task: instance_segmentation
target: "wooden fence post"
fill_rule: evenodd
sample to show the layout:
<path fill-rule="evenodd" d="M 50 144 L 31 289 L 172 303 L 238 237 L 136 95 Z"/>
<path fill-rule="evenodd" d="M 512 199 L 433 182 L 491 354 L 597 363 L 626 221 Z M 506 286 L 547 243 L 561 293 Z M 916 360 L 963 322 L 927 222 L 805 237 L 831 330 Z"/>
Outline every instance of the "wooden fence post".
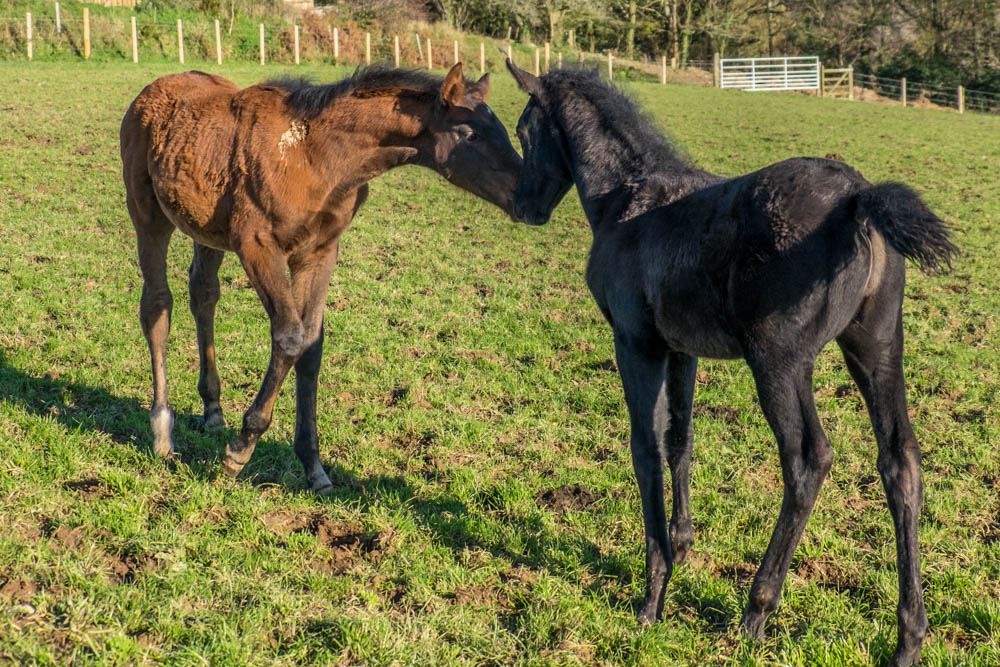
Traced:
<path fill-rule="evenodd" d="M 965 106 L 965 102 L 964 87 L 961 85 L 959 85 L 957 91 L 957 97 L 958 113 L 964 113 Z"/>
<path fill-rule="evenodd" d="M 26 25 L 27 47 L 27 57 L 29 61 L 33 59 L 33 39 L 32 20 L 32 16 L 30 12 L 26 12 Z"/>
<path fill-rule="evenodd" d="M 848 72 L 849 100 L 854 101 L 853 69 L 853 65 L 848 67 Z"/>
<path fill-rule="evenodd" d="M 333 31 L 334 55 L 335 61 L 339 61 L 339 29 L 334 26 Z"/>
<path fill-rule="evenodd" d="M 89 59 L 91 54 L 90 31 L 89 12 L 89 8 L 85 7 L 83 9 L 83 25 L 84 55 L 85 59 Z"/>
<path fill-rule="evenodd" d="M 400 60 L 400 46 L 399 39 L 398 35 L 394 35 L 394 55 L 395 67 L 399 68 L 401 64 Z"/>
<path fill-rule="evenodd" d="M 713 55 L 713 86 L 717 87 L 721 87 L 721 59 L 719 53 L 715 52 Z"/>
<path fill-rule="evenodd" d="M 214 22 L 216 48 L 217 64 L 221 65 L 222 63 L 221 35 L 220 30 L 220 22 L 216 19 Z"/>
<path fill-rule="evenodd" d="M 184 64 L 184 52 L 183 37 L 182 20 L 178 18 L 177 23 L 178 44 L 179 54 L 179 60 L 180 64 Z"/>
<path fill-rule="evenodd" d="M 300 64 L 300 32 L 299 27 L 296 23 L 294 26 L 294 49 L 295 63 L 296 65 Z"/>
<path fill-rule="evenodd" d="M 424 58 L 423 50 L 422 45 L 422 40 L 418 33 L 415 33 L 417 48 L 418 46 L 418 62 L 423 62 Z"/>
<path fill-rule="evenodd" d="M 540 50 L 536 46 L 535 57 L 535 77 L 540 76 Z"/>
<path fill-rule="evenodd" d="M 568 33 L 568 45 L 570 49 L 575 48 L 575 29 L 571 28 Z"/>
<path fill-rule="evenodd" d="M 550 71 L 550 43 L 546 41 L 545 46 L 545 60 L 544 64 L 545 66 L 544 70 L 546 73 Z"/>
<path fill-rule="evenodd" d="M 481 73 L 485 74 L 485 46 L 482 41 L 480 44 L 480 67 Z"/>
<path fill-rule="evenodd" d="M 825 97 L 825 67 L 820 64 L 819 73 L 819 97 Z"/>
<path fill-rule="evenodd" d="M 427 56 L 428 68 L 429 70 L 433 69 L 432 48 L 431 39 L 428 35 L 427 42 Z"/>
<path fill-rule="evenodd" d="M 131 26 L 132 48 L 132 55 L 134 64 L 139 62 L 138 54 L 137 31 L 136 17 L 133 15 L 131 18 Z"/>
<path fill-rule="evenodd" d="M 512 45 L 508 42 L 507 49 L 507 58 L 513 63 L 514 61 L 512 53 Z"/>
<path fill-rule="evenodd" d="M 370 32 L 365 32 L 365 65 L 371 65 L 371 37 Z"/>
<path fill-rule="evenodd" d="M 563 55 L 561 51 L 559 51 L 557 57 L 557 67 L 562 70 L 563 62 Z"/>
<path fill-rule="evenodd" d="M 906 107 L 907 97 L 907 92 L 906 77 L 901 77 L 901 100 L 902 106 Z"/>
<path fill-rule="evenodd" d="M 608 72 L 609 80 L 613 79 L 613 67 L 612 63 L 613 57 L 611 51 L 608 51 L 608 56 L 607 60 Z"/>
<path fill-rule="evenodd" d="M 665 85 L 667 81 L 667 67 L 666 56 L 665 54 L 661 56 L 661 84 Z"/>
<path fill-rule="evenodd" d="M 55 2 L 55 11 L 56 21 L 57 33 L 61 33 L 61 17 L 60 6 L 59 2 Z"/>
<path fill-rule="evenodd" d="M 457 64 L 459 61 L 459 44 L 457 40 L 454 40 L 453 44 L 454 56 L 454 64 Z"/>
<path fill-rule="evenodd" d="M 259 27 L 259 36 L 260 58 L 260 64 L 263 66 L 265 63 L 265 37 L 264 24 L 260 22 Z"/>

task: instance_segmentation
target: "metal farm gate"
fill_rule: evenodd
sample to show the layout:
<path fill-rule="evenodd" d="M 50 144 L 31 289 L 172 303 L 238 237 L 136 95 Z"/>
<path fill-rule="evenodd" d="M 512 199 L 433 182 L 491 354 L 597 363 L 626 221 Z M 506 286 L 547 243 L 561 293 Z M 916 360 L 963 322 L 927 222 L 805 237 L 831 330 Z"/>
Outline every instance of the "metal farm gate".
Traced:
<path fill-rule="evenodd" d="M 737 58 L 720 59 L 720 88 L 735 88 L 752 91 L 767 90 L 818 90 L 820 86 L 820 68 L 818 57 Z"/>

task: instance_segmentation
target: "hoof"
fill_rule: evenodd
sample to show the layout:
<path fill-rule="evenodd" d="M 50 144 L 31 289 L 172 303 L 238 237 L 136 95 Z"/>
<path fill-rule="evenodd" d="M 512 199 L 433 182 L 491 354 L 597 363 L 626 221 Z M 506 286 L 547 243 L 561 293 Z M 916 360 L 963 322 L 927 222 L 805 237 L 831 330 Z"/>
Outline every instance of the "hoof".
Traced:
<path fill-rule="evenodd" d="M 328 485 L 317 488 L 313 487 L 313 491 L 316 495 L 324 497 L 331 495 L 335 487 L 331 484 L 326 484 Z"/>
<path fill-rule="evenodd" d="M 224 458 L 222 465 L 222 471 L 228 476 L 234 479 L 237 478 L 245 466 L 245 464 L 241 464 L 236 462 L 228 456 Z"/>
<path fill-rule="evenodd" d="M 749 639 L 760 641 L 764 639 L 764 627 L 766 618 L 766 614 L 759 612 L 754 613 L 747 609 L 744 613 L 741 622 L 742 633 Z"/>
<path fill-rule="evenodd" d="M 161 407 L 152 409 L 150 416 L 150 421 L 153 434 L 153 451 L 159 457 L 165 459 L 169 459 L 173 457 L 175 450 L 172 439 L 172 429 L 174 421 L 174 416 L 172 410 L 168 407 Z"/>
<path fill-rule="evenodd" d="M 202 426 L 209 428 L 226 428 L 226 423 L 221 408 L 217 405 L 211 408 L 206 409 L 201 418 Z"/>
<path fill-rule="evenodd" d="M 646 600 L 639 609 L 637 614 L 638 622 L 642 625 L 652 625 L 657 623 L 660 619 L 660 615 L 657 608 L 659 606 L 653 601 Z"/>
<path fill-rule="evenodd" d="M 311 471 L 307 472 L 307 481 L 311 490 L 316 494 L 322 496 L 327 496 L 332 492 L 334 487 L 325 470 L 320 463 L 316 461 Z"/>
<path fill-rule="evenodd" d="M 238 476 L 249 461 L 252 454 L 252 447 L 247 451 L 237 453 L 233 451 L 231 447 L 227 447 L 225 455 L 222 462 L 222 469 L 224 473 L 234 479 Z"/>

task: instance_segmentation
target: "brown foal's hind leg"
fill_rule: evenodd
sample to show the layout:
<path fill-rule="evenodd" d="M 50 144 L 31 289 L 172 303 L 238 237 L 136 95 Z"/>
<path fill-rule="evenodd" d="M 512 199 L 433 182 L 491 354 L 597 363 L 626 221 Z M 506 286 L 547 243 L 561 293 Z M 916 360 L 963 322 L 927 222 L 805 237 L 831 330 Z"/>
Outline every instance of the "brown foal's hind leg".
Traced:
<path fill-rule="evenodd" d="M 319 253 L 309 261 L 309 268 L 302 270 L 292 264 L 292 280 L 293 292 L 300 308 L 305 334 L 305 349 L 295 364 L 296 394 L 296 420 L 294 449 L 304 468 L 309 488 L 319 494 L 328 493 L 333 487 L 319 459 L 318 438 L 316 419 L 316 410 L 318 375 L 321 366 L 323 345 L 323 317 L 330 276 L 336 262 L 338 241 L 334 241 L 325 253 Z"/>
<path fill-rule="evenodd" d="M 189 271 L 190 308 L 196 324 L 199 353 L 199 373 L 198 390 L 203 402 L 204 409 L 203 418 L 207 426 L 224 427 L 225 423 L 220 403 L 220 382 L 216 362 L 214 338 L 214 321 L 216 305 L 220 296 L 220 287 L 218 279 L 218 271 L 224 256 L 224 252 L 194 242 L 194 254 Z"/>
<path fill-rule="evenodd" d="M 237 251 L 250 280 L 262 301 L 271 323 L 271 355 L 269 365 L 258 394 L 244 415 L 241 431 L 236 440 L 228 446 L 223 462 L 223 471 L 235 478 L 249 461 L 258 440 L 270 424 L 275 399 L 288 372 L 303 351 L 304 331 L 286 274 L 287 262 L 279 249 L 261 233 L 243 242 Z"/>
<path fill-rule="evenodd" d="M 813 359 L 801 359 L 796 363 L 786 357 L 773 356 L 767 359 L 748 359 L 754 375 L 762 409 L 777 439 L 784 483 L 784 497 L 778 520 L 762 562 L 751 587 L 748 603 L 743 615 L 742 623 L 749 637 L 762 638 L 766 616 L 776 609 L 789 566 L 833 457 L 833 452 L 823 431 L 815 409 L 812 384 Z"/>
<path fill-rule="evenodd" d="M 172 297 L 166 276 L 166 260 L 168 245 L 174 227 L 162 212 L 148 183 L 130 188 L 127 197 L 127 206 L 136 231 L 138 256 L 143 279 L 143 286 L 140 305 L 140 322 L 150 350 L 153 380 L 153 400 L 150 412 L 150 419 L 153 436 L 153 451 L 165 459 L 174 453 L 172 434 L 174 415 L 169 403 L 165 361 L 167 339 L 169 334 L 172 305 Z"/>
<path fill-rule="evenodd" d="M 848 368 L 864 396 L 874 429 L 878 447 L 877 467 L 883 482 L 895 529 L 899 586 L 898 623 L 898 642 L 891 664 L 904 667 L 918 661 L 928 625 L 921 585 L 918 536 L 918 521 L 922 504 L 921 460 L 920 448 L 908 418 L 902 362 L 903 338 L 900 306 L 898 302 L 886 307 L 872 308 L 856 323 L 847 329 L 837 340 L 844 354 Z"/>

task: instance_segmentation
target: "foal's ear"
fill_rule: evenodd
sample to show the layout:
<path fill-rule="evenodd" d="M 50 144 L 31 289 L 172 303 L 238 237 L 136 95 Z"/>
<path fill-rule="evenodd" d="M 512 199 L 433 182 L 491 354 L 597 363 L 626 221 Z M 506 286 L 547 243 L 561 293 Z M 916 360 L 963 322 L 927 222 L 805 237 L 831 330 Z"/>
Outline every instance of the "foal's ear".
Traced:
<path fill-rule="evenodd" d="M 509 57 L 506 61 L 506 65 L 521 90 L 537 98 L 541 97 L 542 87 L 539 78 L 526 71 L 520 69 Z"/>
<path fill-rule="evenodd" d="M 470 92 L 472 96 L 482 101 L 486 100 L 488 96 L 490 88 L 490 83 L 489 74 L 487 73 L 480 78 L 472 88 Z"/>
<path fill-rule="evenodd" d="M 439 100 L 446 106 L 456 106 L 461 102 L 465 94 L 465 81 L 463 75 L 461 62 L 454 65 L 446 76 L 442 84 L 439 94 Z"/>

